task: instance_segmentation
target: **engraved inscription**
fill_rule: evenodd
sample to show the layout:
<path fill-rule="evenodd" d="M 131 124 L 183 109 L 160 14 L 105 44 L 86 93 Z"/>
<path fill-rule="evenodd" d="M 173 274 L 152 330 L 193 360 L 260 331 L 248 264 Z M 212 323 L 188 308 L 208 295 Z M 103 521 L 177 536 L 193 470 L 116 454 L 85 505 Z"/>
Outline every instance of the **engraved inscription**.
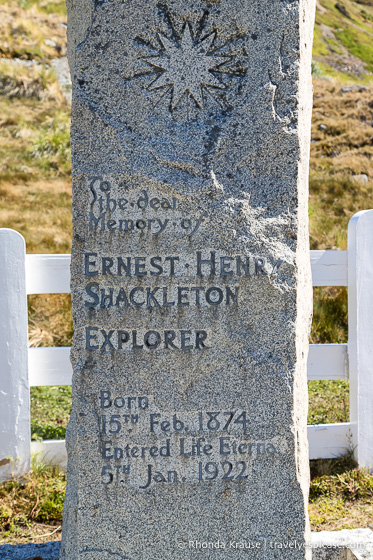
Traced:
<path fill-rule="evenodd" d="M 184 330 L 165 330 L 159 331 L 151 330 L 147 331 L 143 330 L 127 330 L 124 328 L 120 330 L 109 330 L 93 326 L 87 326 L 85 329 L 85 346 L 86 350 L 116 351 L 117 350 L 153 350 L 157 349 L 176 350 L 202 350 L 209 347 L 206 341 L 208 337 L 208 332 L 204 330 L 192 330 L 188 329 Z"/>
<path fill-rule="evenodd" d="M 157 237 L 171 229 L 182 237 L 193 237 L 200 228 L 206 216 L 206 212 L 201 212 L 197 217 L 186 215 L 182 212 L 177 198 L 153 195 L 145 189 L 140 189 L 134 196 L 127 192 L 129 186 L 124 183 L 118 185 L 118 195 L 113 193 L 112 183 L 99 177 L 91 177 L 88 183 L 91 196 L 90 207 L 88 213 L 88 231 L 98 234 L 105 232 L 133 235 L 147 233 Z"/>
<path fill-rule="evenodd" d="M 101 390 L 99 397 L 99 428 L 101 436 L 100 453 L 103 463 L 101 473 L 103 485 L 126 482 L 144 491 L 156 483 L 199 483 L 223 480 L 227 482 L 242 483 L 248 480 L 254 461 L 274 461 L 284 450 L 283 443 L 279 437 L 259 440 L 251 436 L 251 426 L 256 425 L 255 413 L 240 409 L 212 411 L 156 412 L 153 398 L 144 396 L 116 396 L 109 390 Z"/>
<path fill-rule="evenodd" d="M 253 287 L 259 284 L 264 287 L 282 275 L 289 265 L 283 257 L 240 250 L 231 252 L 208 246 L 204 243 L 205 213 L 194 201 L 184 204 L 182 197 L 165 194 L 155 188 L 101 177 L 90 177 L 87 183 L 89 198 L 85 223 L 86 232 L 104 241 L 124 235 L 123 251 L 110 249 L 110 244 L 93 247 L 82 253 L 81 268 L 85 281 L 80 294 L 91 317 L 85 327 L 85 349 L 90 353 L 127 359 L 130 352 L 137 359 L 146 359 L 146 354 L 191 357 L 214 352 L 221 342 L 205 317 L 221 311 L 222 320 L 226 314 L 234 314 L 241 305 L 245 306 Z M 98 451 L 101 458 L 101 483 L 106 487 L 128 484 L 143 492 L 159 484 L 212 484 L 222 481 L 226 484 L 245 484 L 249 481 L 255 462 L 276 462 L 287 449 L 282 435 L 267 437 L 268 420 L 263 417 L 258 421 L 254 408 L 231 408 L 184 411 L 159 409 L 150 396 L 120 396 L 113 394 L 110 386 L 100 392 L 97 419 L 100 436 Z M 172 232 L 181 242 L 181 246 L 169 250 L 160 243 Z M 196 248 L 186 254 L 181 247 L 192 239 L 201 239 Z M 196 319 L 185 324 L 183 317 L 194 306 Z M 188 26 L 183 45 L 193 40 Z M 151 242 L 152 250 L 147 253 L 141 242 Z M 160 82 L 167 74 L 166 70 L 156 79 Z M 181 102 L 184 92 L 179 91 L 177 103 Z"/>

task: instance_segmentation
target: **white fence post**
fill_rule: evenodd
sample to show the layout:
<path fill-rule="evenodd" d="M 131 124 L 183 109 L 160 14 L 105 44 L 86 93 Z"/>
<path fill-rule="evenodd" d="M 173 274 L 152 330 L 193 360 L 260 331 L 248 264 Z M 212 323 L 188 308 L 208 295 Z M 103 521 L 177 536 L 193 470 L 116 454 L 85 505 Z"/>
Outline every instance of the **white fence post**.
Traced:
<path fill-rule="evenodd" d="M 30 469 L 30 400 L 28 374 L 28 330 L 27 301 L 25 277 L 25 241 L 19 233 L 10 229 L 0 229 L 0 482 L 25 473 Z"/>
<path fill-rule="evenodd" d="M 373 210 L 360 211 L 352 217 L 349 223 L 348 234 L 348 301 L 349 335 L 348 349 L 349 355 L 350 387 L 350 418 L 353 428 L 353 444 L 355 448 L 355 456 L 360 467 L 364 467 L 373 471 Z"/>

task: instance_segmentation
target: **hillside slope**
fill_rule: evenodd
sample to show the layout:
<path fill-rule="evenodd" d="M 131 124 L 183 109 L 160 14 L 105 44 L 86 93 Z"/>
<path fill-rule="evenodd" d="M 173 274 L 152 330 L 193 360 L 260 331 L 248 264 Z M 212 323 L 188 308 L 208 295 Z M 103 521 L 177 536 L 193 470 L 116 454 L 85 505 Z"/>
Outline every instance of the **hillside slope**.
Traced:
<path fill-rule="evenodd" d="M 316 73 L 334 76 L 342 80 L 351 79 L 356 81 L 373 82 L 373 0 L 359 0 L 355 2 L 351 0 L 317 0 L 317 6 L 314 39 L 313 57 L 315 62 L 314 69 Z"/>

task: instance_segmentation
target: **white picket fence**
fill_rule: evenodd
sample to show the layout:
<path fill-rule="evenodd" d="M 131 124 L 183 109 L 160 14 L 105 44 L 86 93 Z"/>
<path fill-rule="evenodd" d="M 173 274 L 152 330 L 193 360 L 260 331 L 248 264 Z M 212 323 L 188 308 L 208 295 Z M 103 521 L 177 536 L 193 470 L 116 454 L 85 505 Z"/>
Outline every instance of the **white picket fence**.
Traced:
<path fill-rule="evenodd" d="M 0 481 L 24 473 L 29 469 L 31 453 L 37 453 L 40 460 L 65 467 L 66 463 L 65 440 L 30 441 L 30 386 L 72 385 L 72 370 L 69 359 L 69 348 L 29 348 L 27 329 L 27 294 L 70 293 L 70 255 L 26 255 L 24 238 L 18 233 L 9 229 L 0 229 Z M 350 221 L 348 232 L 348 251 L 311 251 L 313 286 L 348 286 L 349 344 L 310 345 L 308 364 L 308 380 L 350 380 L 350 422 L 308 426 L 310 458 L 334 458 L 352 449 L 360 466 L 373 470 L 373 209 L 357 213 Z"/>

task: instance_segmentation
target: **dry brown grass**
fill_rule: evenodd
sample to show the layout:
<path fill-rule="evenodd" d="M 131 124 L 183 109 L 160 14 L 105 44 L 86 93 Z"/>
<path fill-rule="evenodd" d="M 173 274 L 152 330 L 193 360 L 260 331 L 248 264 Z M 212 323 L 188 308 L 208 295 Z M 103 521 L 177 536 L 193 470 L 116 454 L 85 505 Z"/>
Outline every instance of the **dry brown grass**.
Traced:
<path fill-rule="evenodd" d="M 0 218 L 1 226 L 12 228 L 20 232 L 26 239 L 28 253 L 69 253 L 71 248 L 72 219 L 71 214 L 71 185 L 70 180 L 56 179 L 24 183 L 0 183 L 0 195 L 2 202 L 0 206 Z"/>
<path fill-rule="evenodd" d="M 373 207 L 373 113 L 372 90 L 341 93 L 341 84 L 319 79 L 314 81 L 314 102 L 310 170 L 310 239 L 311 249 L 347 249 L 347 231 L 348 221 L 356 211 Z M 366 175 L 368 179 L 366 183 L 353 177 L 362 174 Z M 325 130 L 319 129 L 325 126 Z"/>
<path fill-rule="evenodd" d="M 0 544 L 20 544 L 35 543 L 39 544 L 54 541 L 60 541 L 62 536 L 62 518 L 61 521 L 52 524 L 36 522 L 18 523 L 12 530 L 0 531 Z"/>
<path fill-rule="evenodd" d="M 73 328 L 71 310 L 71 303 L 70 294 L 46 294 L 29 296 L 29 338 L 30 346 L 36 347 L 43 346 L 70 346 L 72 342 Z"/>
<path fill-rule="evenodd" d="M 311 153 L 313 172 L 336 175 L 341 174 L 345 176 L 364 173 L 372 176 L 373 166 L 372 160 L 373 152 L 373 104 L 371 90 L 342 92 L 341 85 L 332 83 L 325 80 L 315 80 L 314 85 L 314 100 L 312 134 L 313 143 Z M 320 125 L 326 126 L 326 130 L 320 130 Z"/>
<path fill-rule="evenodd" d="M 343 529 L 347 529 L 368 528 L 373 529 L 373 504 L 372 500 L 368 501 L 363 500 L 356 502 L 343 501 L 337 498 L 325 497 L 316 502 L 309 504 L 309 512 L 312 531 L 335 531 Z"/>
<path fill-rule="evenodd" d="M 43 65 L 26 65 L 20 60 L 16 61 L 8 59 L 0 59 L 0 94 L 4 97 L 9 99 L 22 98 L 22 101 L 28 98 L 40 101 L 49 100 L 53 100 L 54 104 L 64 105 L 64 97 L 58 84 L 56 75 L 54 70 Z M 2 121 L 3 126 L 7 124 L 7 120 L 3 116 Z"/>
<path fill-rule="evenodd" d="M 19 3 L 14 1 L 4 1 L 0 2 L 0 56 L 9 58 L 34 59 L 45 62 L 49 61 L 53 58 L 66 55 L 66 18 L 65 14 L 46 13 L 45 8 L 42 12 L 39 6 L 30 2 Z M 56 45 L 47 44 L 50 40 Z M 53 7 L 53 2 L 48 3 Z"/>
<path fill-rule="evenodd" d="M 49 100 L 41 104 L 37 99 L 11 99 L 0 96 L 0 185 L 6 185 L 10 183 L 32 183 L 39 180 L 48 181 L 62 176 L 66 177 L 66 182 L 70 183 L 69 118 L 69 108 L 67 104 L 57 105 L 55 100 Z"/>

